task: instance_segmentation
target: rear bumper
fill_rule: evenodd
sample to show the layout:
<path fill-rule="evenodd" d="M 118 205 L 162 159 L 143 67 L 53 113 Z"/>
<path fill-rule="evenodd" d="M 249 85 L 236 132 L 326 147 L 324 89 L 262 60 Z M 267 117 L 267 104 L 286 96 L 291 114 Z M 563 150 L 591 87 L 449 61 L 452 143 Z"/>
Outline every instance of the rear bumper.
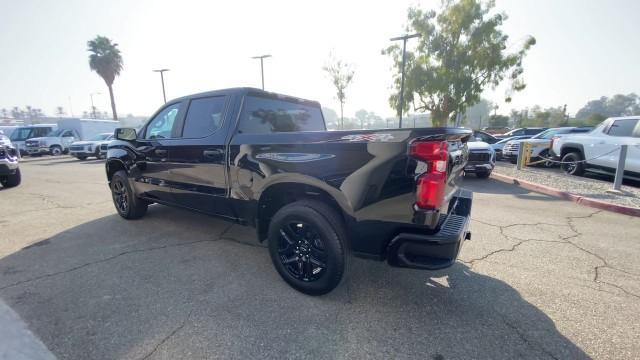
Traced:
<path fill-rule="evenodd" d="M 472 237 L 469 229 L 470 221 L 470 214 L 472 203 L 472 193 L 467 190 L 460 190 L 456 196 L 451 200 L 448 214 L 440 216 L 440 230 L 435 234 L 401 233 L 394 237 L 387 248 L 387 261 L 391 266 L 430 270 L 442 269 L 451 266 L 455 261 L 464 241 Z"/>

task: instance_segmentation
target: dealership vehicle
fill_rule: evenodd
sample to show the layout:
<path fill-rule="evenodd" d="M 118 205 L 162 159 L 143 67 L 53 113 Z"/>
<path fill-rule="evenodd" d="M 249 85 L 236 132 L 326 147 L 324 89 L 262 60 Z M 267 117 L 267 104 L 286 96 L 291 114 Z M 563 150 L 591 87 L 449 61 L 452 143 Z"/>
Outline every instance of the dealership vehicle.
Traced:
<path fill-rule="evenodd" d="M 551 157 L 550 150 L 552 139 L 557 139 L 567 135 L 589 132 L 593 129 L 590 127 L 561 127 L 548 129 L 528 139 L 522 140 L 512 140 L 507 142 L 503 147 L 502 156 L 513 164 L 517 163 L 517 160 L 520 146 L 525 141 L 534 145 L 531 150 L 531 160 L 536 161 Z M 552 166 L 553 162 L 545 162 L 543 166 Z"/>
<path fill-rule="evenodd" d="M 49 154 L 54 155 L 59 155 L 63 153 L 67 153 L 72 143 L 76 141 L 89 139 L 101 133 L 110 132 L 112 133 L 118 125 L 118 121 L 106 120 L 69 118 L 58 120 L 57 129 L 43 137 L 31 138 L 25 142 L 26 151 L 31 155 Z"/>
<path fill-rule="evenodd" d="M 15 147 L 8 145 L 0 145 L 0 184 L 4 187 L 14 187 L 19 185 L 21 181 L 21 175 L 18 162 L 18 151 Z"/>
<path fill-rule="evenodd" d="M 75 157 L 81 160 L 85 160 L 89 157 L 96 157 L 97 160 L 103 157 L 103 153 L 101 151 L 101 146 L 105 144 L 105 155 L 106 153 L 106 146 L 113 138 L 113 133 L 111 132 L 109 133 L 105 133 L 99 134 L 85 141 L 78 141 L 74 142 L 70 145 L 69 150 L 70 155 Z"/>
<path fill-rule="evenodd" d="M 499 139 L 503 139 L 515 136 L 520 136 L 529 135 L 533 136 L 538 134 L 548 129 L 549 128 L 541 127 L 530 127 L 528 128 L 520 128 L 514 129 L 506 133 L 498 135 L 494 135 L 495 137 Z"/>
<path fill-rule="evenodd" d="M 57 129 L 57 124 L 34 124 L 36 125 L 22 126 L 17 128 L 11 133 L 10 138 L 12 143 L 20 152 L 22 154 L 26 153 L 26 149 L 25 142 L 26 140 L 39 137 L 44 136 Z"/>
<path fill-rule="evenodd" d="M 496 155 L 496 160 L 501 160 L 503 159 L 502 152 L 504 147 L 507 142 L 514 140 L 519 140 L 528 139 L 532 137 L 534 135 L 524 135 L 522 136 L 515 136 L 500 140 L 498 142 L 491 144 L 492 149 L 495 151 Z"/>
<path fill-rule="evenodd" d="M 316 295 L 327 293 L 337 286 L 343 277 L 350 253 L 362 257 L 386 261 L 393 266 L 423 269 L 439 269 L 453 265 L 464 240 L 470 238 L 469 223 L 472 195 L 469 191 L 457 188 L 456 181 L 463 171 L 467 158 L 467 141 L 471 135 L 471 130 L 459 128 L 412 128 L 373 130 L 327 131 L 319 103 L 251 88 L 237 88 L 197 94 L 169 101 L 140 130 L 119 128 L 109 146 L 106 173 L 116 210 L 125 219 L 141 218 L 151 202 L 177 206 L 222 217 L 230 221 L 256 227 L 259 241 L 268 240 L 269 250 L 275 268 L 285 281 L 300 292 Z"/>
<path fill-rule="evenodd" d="M 579 134 L 568 137 L 553 139 L 552 152 L 553 157 L 557 160 L 561 159 L 563 163 L 561 166 L 565 173 L 573 175 L 581 175 L 586 171 L 614 175 L 617 168 L 621 145 L 628 145 L 627 154 L 624 170 L 624 177 L 629 179 L 640 180 L 640 117 L 619 117 L 607 119 L 596 127 L 589 133 Z"/>
<path fill-rule="evenodd" d="M 16 125 L 0 125 L 0 134 L 10 137 L 14 130 L 18 128 L 18 126 Z"/>
<path fill-rule="evenodd" d="M 473 173 L 479 178 L 488 178 L 495 166 L 496 157 L 495 152 L 490 145 L 482 141 L 469 141 L 467 144 L 469 153 L 467 163 L 464 169 L 465 173 Z"/>

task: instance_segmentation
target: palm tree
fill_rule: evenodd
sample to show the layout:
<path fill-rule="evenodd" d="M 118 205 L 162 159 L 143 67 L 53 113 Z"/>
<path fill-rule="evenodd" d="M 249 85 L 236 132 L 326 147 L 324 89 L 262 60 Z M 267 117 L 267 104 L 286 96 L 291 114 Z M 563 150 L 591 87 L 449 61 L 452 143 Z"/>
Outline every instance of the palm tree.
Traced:
<path fill-rule="evenodd" d="M 6 108 L 2 108 L 0 111 L 0 115 L 1 114 L 3 118 L 7 118 L 9 113 L 7 109 Z"/>
<path fill-rule="evenodd" d="M 116 109 L 112 86 L 116 76 L 120 75 L 123 65 L 123 60 L 117 43 L 114 43 L 106 37 L 98 35 L 95 39 L 88 41 L 89 61 L 90 68 L 101 76 L 105 82 L 109 90 L 113 117 L 114 121 L 118 119 Z"/>

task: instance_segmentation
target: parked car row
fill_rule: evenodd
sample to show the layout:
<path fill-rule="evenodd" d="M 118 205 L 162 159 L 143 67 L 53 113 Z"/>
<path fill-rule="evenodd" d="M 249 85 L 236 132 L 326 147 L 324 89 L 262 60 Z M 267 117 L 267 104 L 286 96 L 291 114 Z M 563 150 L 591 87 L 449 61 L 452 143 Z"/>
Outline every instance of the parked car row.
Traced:
<path fill-rule="evenodd" d="M 118 121 L 90 119 L 67 118 L 60 119 L 54 124 L 40 124 L 17 127 L 13 130 L 10 136 L 11 141 L 21 154 L 28 154 L 34 156 L 45 154 L 56 155 L 60 155 L 64 153 L 69 153 L 71 145 L 75 142 L 94 138 L 98 135 L 104 133 L 108 133 L 112 134 L 118 124 Z"/>
<path fill-rule="evenodd" d="M 562 161 L 561 167 L 567 174 L 580 176 L 587 171 L 609 175 L 613 175 L 617 169 L 621 145 L 629 145 L 624 168 L 624 178 L 640 181 L 640 116 L 620 117 L 607 119 L 597 126 L 591 132 L 564 137 L 552 137 L 551 154 L 553 159 Z"/>
<path fill-rule="evenodd" d="M 590 132 L 593 128 L 589 127 L 561 127 L 559 128 L 553 128 L 545 130 L 527 139 L 518 139 L 507 141 L 502 150 L 502 157 L 514 164 L 517 163 L 518 156 L 521 144 L 525 141 L 535 145 L 532 149 L 531 157 L 532 161 L 544 160 L 546 158 L 550 158 L 550 150 L 552 139 L 557 139 L 567 135 Z M 552 162 L 546 162 L 545 166 L 551 166 Z"/>

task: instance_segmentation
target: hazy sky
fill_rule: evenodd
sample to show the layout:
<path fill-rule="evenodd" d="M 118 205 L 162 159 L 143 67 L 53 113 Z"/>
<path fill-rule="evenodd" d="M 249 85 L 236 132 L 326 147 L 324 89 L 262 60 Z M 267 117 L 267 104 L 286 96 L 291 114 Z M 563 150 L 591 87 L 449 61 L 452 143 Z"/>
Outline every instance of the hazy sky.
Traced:
<path fill-rule="evenodd" d="M 159 75 L 150 70 L 162 67 L 171 68 L 165 78 L 168 98 L 214 89 L 239 86 L 260 86 L 259 61 L 250 59 L 252 55 L 273 54 L 265 63 L 265 89 L 317 100 L 327 107 L 339 109 L 331 83 L 321 69 L 331 53 L 353 64 L 356 73 L 353 84 L 347 91 L 346 116 L 364 108 L 384 116 L 395 114 L 388 104 L 392 74 L 390 59 L 379 52 L 389 44 L 388 38 L 403 33 L 407 6 L 418 4 L 424 8 L 438 8 L 441 1 L 329 1 L 167 1 L 83 0 L 67 1 L 4 0 L 0 4 L 0 107 L 32 105 L 51 115 L 57 105 L 77 114 L 90 109 L 89 92 L 102 92 L 94 99 L 100 110 L 109 110 L 108 91 L 101 78 L 89 69 L 85 42 L 99 34 L 114 39 L 120 46 L 124 59 L 124 69 L 113 85 L 119 114 L 149 115 L 163 103 Z M 526 90 L 516 95 L 512 104 L 500 106 L 500 112 L 532 105 L 555 106 L 568 104 L 569 113 L 574 113 L 591 98 L 618 93 L 640 92 L 640 0 L 606 0 L 499 0 L 496 7 L 509 15 L 504 28 L 516 44 L 528 34 L 535 36 L 538 42 L 525 61 Z M 501 101 L 504 91 L 498 89 L 485 94 L 490 100 Z"/>

